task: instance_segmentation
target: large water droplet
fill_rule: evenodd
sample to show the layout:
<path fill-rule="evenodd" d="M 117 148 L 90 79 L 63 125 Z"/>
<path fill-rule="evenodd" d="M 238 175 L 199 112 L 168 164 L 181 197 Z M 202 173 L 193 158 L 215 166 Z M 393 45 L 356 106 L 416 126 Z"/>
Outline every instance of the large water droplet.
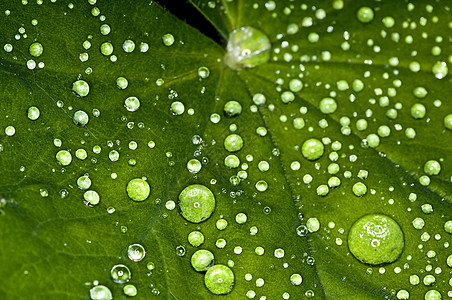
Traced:
<path fill-rule="evenodd" d="M 145 256 L 146 253 L 144 248 L 142 245 L 138 244 L 133 244 L 128 247 L 128 252 L 127 252 L 129 259 L 130 259 L 135 262 L 141 261 Z"/>
<path fill-rule="evenodd" d="M 359 21 L 363 23 L 367 23 L 371 22 L 374 18 L 374 12 L 372 8 L 365 6 L 363 7 L 361 7 L 357 12 L 357 17 Z"/>
<path fill-rule="evenodd" d="M 378 214 L 370 214 L 362 217 L 353 224 L 348 235 L 348 245 L 351 253 L 360 261 L 367 264 L 376 265 L 393 262 L 399 258 L 404 248 L 404 235 L 399 225 L 391 218 L 387 216 Z"/>
<path fill-rule="evenodd" d="M 205 275 L 205 284 L 209 291 L 215 294 L 227 294 L 231 292 L 234 284 L 234 274 L 230 268 L 224 265 L 215 265 L 208 269 Z"/>
<path fill-rule="evenodd" d="M 127 186 L 127 192 L 129 197 L 134 201 L 142 201 L 146 200 L 150 193 L 150 187 L 148 183 L 144 180 L 141 178 L 136 178 L 131 180 L 130 180 Z"/>
<path fill-rule="evenodd" d="M 224 60 L 227 65 L 233 69 L 251 68 L 269 61 L 270 57 L 271 43 L 267 36 L 261 31 L 252 27 L 246 26 L 237 29 L 230 33 L 227 47 L 227 51 Z"/>
<path fill-rule="evenodd" d="M 38 42 L 35 42 L 31 44 L 29 48 L 30 55 L 37 57 L 41 56 L 43 52 L 43 48 L 42 44 Z"/>
<path fill-rule="evenodd" d="M 93 300 L 109 300 L 113 299 L 112 296 L 110 289 L 105 286 L 101 285 L 98 285 L 90 289 L 90 298 Z"/>
<path fill-rule="evenodd" d="M 302 148 L 302 153 L 305 158 L 309 160 L 315 160 L 319 158 L 323 155 L 324 151 L 324 146 L 322 142 L 316 139 L 308 139 L 303 143 Z"/>
<path fill-rule="evenodd" d="M 208 250 L 206 250 L 202 249 L 197 251 L 192 255 L 191 259 L 191 263 L 194 269 L 199 272 L 206 271 L 207 271 L 210 266 L 213 262 L 214 261 L 214 257 L 213 253 Z"/>
<path fill-rule="evenodd" d="M 133 297 L 137 295 L 137 289 L 134 285 L 130 284 L 126 285 L 125 285 L 123 289 L 124 294 L 130 297 Z"/>
<path fill-rule="evenodd" d="M 90 90 L 89 86 L 87 82 L 83 80 L 78 80 L 74 82 L 72 86 L 72 89 L 75 94 L 80 97 L 84 97 L 88 95 Z"/>
<path fill-rule="evenodd" d="M 129 268 L 126 266 L 122 264 L 118 264 L 118 265 L 113 266 L 111 270 L 111 277 L 114 282 L 119 283 L 125 283 L 129 281 L 131 277 L 131 273 Z"/>
<path fill-rule="evenodd" d="M 202 185 L 196 184 L 187 187 L 180 193 L 179 198 L 180 202 L 179 204 L 181 211 L 183 217 L 187 220 L 194 223 L 199 223 L 205 220 L 210 217 L 215 208 L 215 198 L 211 190 Z"/>

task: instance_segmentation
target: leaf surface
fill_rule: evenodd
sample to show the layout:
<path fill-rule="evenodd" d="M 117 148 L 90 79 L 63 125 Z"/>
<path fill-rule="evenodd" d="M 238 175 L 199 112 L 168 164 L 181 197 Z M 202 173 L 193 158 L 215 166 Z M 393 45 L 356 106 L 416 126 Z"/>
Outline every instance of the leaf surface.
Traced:
<path fill-rule="evenodd" d="M 239 299 L 249 297 L 273 299 L 401 299 L 405 289 L 412 299 L 422 299 L 429 290 L 437 290 L 445 299 L 450 291 L 450 233 L 445 231 L 446 222 L 451 219 L 451 132 L 443 123 L 452 110 L 450 75 L 435 64 L 450 65 L 450 7 L 447 1 L 406 3 L 341 1 L 302 4 L 294 1 L 192 1 L 226 38 L 233 30 L 247 25 L 262 31 L 271 40 L 271 61 L 249 69 L 233 70 L 222 61 L 226 50 L 151 1 L 81 3 L 52 2 L 20 4 L 11 0 L 0 4 L 0 40 L 5 49 L 0 52 L 1 102 L 0 168 L 1 227 L 0 276 L 5 279 L 0 289 L 1 299 L 87 299 L 95 281 L 110 288 L 115 299 L 125 299 L 123 285 L 112 281 L 109 270 L 116 264 L 126 264 L 133 274 L 129 282 L 137 287 L 139 299 Z M 347 237 L 354 222 L 364 215 L 376 213 L 388 215 L 401 226 L 405 241 L 403 253 L 396 262 L 375 266 L 360 263 L 349 251 Z M 204 233 L 206 242 L 199 248 L 211 250 L 218 264 L 230 265 L 236 278 L 232 293 L 216 297 L 204 286 L 204 274 L 193 270 L 189 260 L 197 249 L 189 244 L 186 236 L 195 229 Z M 179 193 L 190 184 L 205 184 L 217 198 L 213 216 L 196 225 L 183 219 L 178 206 Z M 241 136 L 245 146 L 235 154 L 241 162 L 239 169 L 225 167 L 225 138 L 233 132 Z M 132 178 L 146 178 L 152 192 L 144 202 L 133 202 L 127 194 L 126 186 Z M 77 186 L 77 179 L 88 173 L 92 189 L 100 195 L 100 203 L 92 208 L 84 204 L 84 191 Z M 313 162 L 301 155 L 302 144 L 311 137 L 323 141 L 325 152 Z M 133 262 L 126 256 L 129 244 L 141 243 L 147 252 L 143 261 Z M 428 176 L 430 184 L 421 184 L 425 162 L 435 160 L 442 166 L 439 175 Z M 72 90 L 75 81 L 84 79 L 90 87 L 87 97 L 78 97 Z M 375 17 L 367 24 L 356 19 L 361 6 L 370 5 Z M 223 107 L 231 99 L 240 103 L 242 110 L 237 116 L 228 116 Z M 60 149 L 72 153 L 72 163 L 63 167 L 55 157 Z M 320 103 L 326 96 L 336 100 L 337 110 L 328 114 Z M 90 117 L 85 127 L 74 124 L 74 114 L 81 109 Z M 335 176 L 341 184 L 321 197 L 319 191 Z M 126 110 L 125 99 L 134 96 L 141 101 L 137 111 Z M 412 105 L 419 103 L 427 108 L 424 118 L 413 118 Z M 43 54 L 34 58 L 28 48 L 34 41 L 43 44 Z M 198 174 L 190 173 L 186 164 L 196 158 L 203 166 Z M 352 191 L 357 181 L 366 184 L 367 193 L 359 198 Z M 39 107 L 40 115 L 36 121 L 27 117 L 29 106 Z M 113 44 L 113 55 L 103 55 L 100 50 L 104 41 Z M 315 218 L 321 223 L 319 231 L 303 233 Z M 380 135 L 378 146 L 369 147 L 369 134 Z M 299 286 L 290 282 L 292 274 L 300 274 L 304 280 Z M 123 47 L 126 40 L 134 41 L 135 50 L 127 53 Z M 127 89 L 117 88 L 118 76 L 128 79 Z M 225 230 L 217 229 L 216 222 L 223 217 L 229 224 Z M 256 106 L 255 94 L 265 95 L 266 104 Z M 167 47 L 162 39 L 170 33 L 175 42 Z M 87 159 L 76 158 L 77 149 L 86 149 Z M 426 223 L 417 230 L 412 222 L 419 217 Z M 240 212 L 248 217 L 243 225 L 235 221 Z M 293 89 L 294 78 L 304 83 L 300 91 Z M 184 112 L 177 115 L 176 100 L 184 104 Z M 283 100 L 292 88 L 294 99 L 286 104 Z M 428 287 L 423 281 L 434 275 L 435 283 Z M 425 97 L 416 96 L 420 86 L 428 92 Z M 419 285 L 410 283 L 413 274 L 420 277 Z M 219 239 L 227 241 L 224 249 L 215 246 Z M 257 186 L 264 181 L 269 188 L 260 192 Z M 360 119 L 367 120 L 367 129 L 361 126 Z M 209 76 L 199 76 L 207 67 Z M 152 261 L 155 269 L 146 268 Z"/>

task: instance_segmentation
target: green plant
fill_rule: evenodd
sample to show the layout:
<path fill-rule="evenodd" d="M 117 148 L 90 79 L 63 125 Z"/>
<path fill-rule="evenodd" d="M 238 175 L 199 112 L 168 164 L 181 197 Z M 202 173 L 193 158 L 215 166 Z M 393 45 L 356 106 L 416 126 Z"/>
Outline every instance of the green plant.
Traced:
<path fill-rule="evenodd" d="M 152 1 L 7 1 L 0 2 L 0 83 L 0 241 L 0 299 L 87 299 L 106 291 L 96 284 L 107 286 L 116 300 L 135 295 L 137 299 L 305 299 L 438 299 L 452 297 L 450 239 L 452 230 L 451 195 L 452 88 L 448 67 L 452 62 L 450 34 L 452 23 L 449 1 L 303 1 L 191 0 L 229 43 L 221 46 Z M 225 272 L 219 285 L 215 272 Z"/>

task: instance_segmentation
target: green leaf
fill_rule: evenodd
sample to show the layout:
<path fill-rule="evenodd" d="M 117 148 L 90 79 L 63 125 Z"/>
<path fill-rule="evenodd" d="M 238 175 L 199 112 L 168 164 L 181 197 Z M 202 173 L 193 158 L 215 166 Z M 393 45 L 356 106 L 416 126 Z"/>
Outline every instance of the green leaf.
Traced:
<path fill-rule="evenodd" d="M 125 282 L 115 282 L 110 275 L 113 265 L 124 264 L 129 268 L 138 299 L 246 299 L 406 299 L 435 299 L 435 292 L 446 298 L 452 294 L 450 243 L 451 205 L 451 80 L 447 67 L 452 63 L 449 32 L 452 25 L 448 1 L 410 3 L 343 1 L 304 3 L 293 1 L 191 1 L 231 44 L 222 46 L 177 18 L 152 1 L 87 1 L 71 3 L 60 1 L 0 2 L 0 52 L 0 131 L 0 257 L 0 299 L 90 299 L 90 291 L 96 283 L 110 288 L 114 299 L 126 299 Z M 192 255 L 201 248 L 214 254 L 214 264 L 229 265 L 234 275 L 234 287 L 225 296 L 214 295 L 205 285 L 205 271 L 197 272 L 191 265 Z M 349 243 L 364 242 L 348 238 L 355 221 L 368 214 L 383 214 L 400 225 L 404 239 L 402 250 L 393 225 L 357 228 L 359 234 L 387 247 L 357 246 L 365 262 L 387 259 L 377 266 L 363 263 L 359 253 L 349 251 Z M 199 216 L 191 192 L 184 188 L 201 184 L 203 213 Z M 141 244 L 147 253 L 140 262 L 128 258 L 128 247 L 134 244 Z M 192 231 L 201 231 L 206 239 L 198 248 L 191 245 L 188 236 Z M 230 144 L 230 134 L 238 134 L 244 145 Z M 304 143 L 317 138 L 313 153 Z M 211 281 L 207 282 L 212 291 L 222 291 Z M 197 269 L 205 269 L 204 263 L 197 261 Z M 210 190 L 215 197 L 215 209 L 212 204 Z M 107 41 L 114 49 L 108 53 Z"/>

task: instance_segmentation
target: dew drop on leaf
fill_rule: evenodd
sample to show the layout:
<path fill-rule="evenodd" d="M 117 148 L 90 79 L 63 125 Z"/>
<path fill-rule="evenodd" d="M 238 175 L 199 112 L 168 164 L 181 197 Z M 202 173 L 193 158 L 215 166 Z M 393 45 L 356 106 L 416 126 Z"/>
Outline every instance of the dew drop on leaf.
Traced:
<path fill-rule="evenodd" d="M 137 289 L 134 285 L 130 284 L 123 286 L 123 291 L 125 295 L 131 297 L 135 297 L 137 294 Z"/>
<path fill-rule="evenodd" d="M 150 187 L 148 183 L 148 182 L 141 178 L 136 178 L 131 180 L 130 180 L 128 184 L 127 185 L 127 193 L 130 198 L 134 201 L 140 202 L 146 200 L 148 197 L 150 193 Z"/>
<path fill-rule="evenodd" d="M 203 233 L 199 231 L 192 231 L 188 236 L 188 242 L 194 247 L 198 247 L 204 243 L 205 238 Z"/>
<path fill-rule="evenodd" d="M 240 150 L 243 146 L 243 140 L 241 136 L 237 134 L 231 134 L 227 136 L 224 141 L 224 146 L 227 151 L 232 152 L 236 152 Z"/>
<path fill-rule="evenodd" d="M 129 53 L 133 52 L 135 49 L 135 43 L 131 40 L 125 40 L 122 47 L 123 47 L 124 52 Z"/>
<path fill-rule="evenodd" d="M 86 81 L 82 80 L 78 80 L 74 82 L 72 86 L 72 90 L 76 96 L 82 97 L 86 97 L 89 93 L 90 89 L 89 85 Z"/>
<path fill-rule="evenodd" d="M 88 176 L 84 175 L 86 176 L 82 176 L 77 179 L 77 184 L 80 189 L 85 190 L 89 189 L 91 185 L 91 180 Z"/>
<path fill-rule="evenodd" d="M 198 70 L 198 76 L 203 79 L 208 78 L 210 74 L 210 70 L 206 67 L 200 67 Z"/>
<path fill-rule="evenodd" d="M 109 42 L 105 42 L 101 44 L 100 50 L 103 55 L 108 56 L 112 54 L 113 52 L 113 45 Z"/>
<path fill-rule="evenodd" d="M 312 138 L 305 141 L 302 146 L 302 153 L 305 158 L 309 160 L 315 160 L 319 158 L 323 155 L 324 151 L 324 146 L 322 142 L 317 139 Z"/>
<path fill-rule="evenodd" d="M 185 187 L 179 195 L 179 206 L 181 210 L 182 216 L 187 220 L 194 223 L 199 223 L 205 220 L 210 217 L 213 212 L 215 208 L 215 198 L 211 190 L 204 186 L 199 184 L 196 184 Z"/>
<path fill-rule="evenodd" d="M 357 17 L 359 21 L 363 23 L 367 23 L 371 22 L 374 18 L 374 12 L 372 8 L 365 6 L 360 8 L 359 9 L 357 12 Z"/>
<path fill-rule="evenodd" d="M 127 253 L 129 258 L 130 259 L 135 262 L 141 261 L 145 256 L 146 252 L 144 248 L 141 244 L 131 244 L 133 245 L 129 245 Z"/>
<path fill-rule="evenodd" d="M 208 269 L 205 275 L 205 284 L 208 290 L 214 294 L 227 294 L 231 292 L 233 288 L 235 277 L 234 279 L 234 274 L 232 270 L 228 267 L 224 265 L 219 264 L 215 265 Z"/>
<path fill-rule="evenodd" d="M 93 300 L 109 300 L 113 299 L 112 294 L 109 288 L 105 286 L 101 285 L 98 285 L 90 289 L 90 298 Z"/>
<path fill-rule="evenodd" d="M 404 249 L 404 235 L 399 225 L 391 218 L 385 215 L 375 214 L 370 214 L 362 217 L 353 224 L 348 235 L 348 244 L 350 252 L 360 261 L 367 264 L 376 265 L 393 262 L 399 258 Z"/>
<path fill-rule="evenodd" d="M 75 112 L 73 116 L 73 122 L 78 126 L 82 127 L 89 123 L 89 117 L 87 113 L 81 110 L 79 110 Z"/>
<path fill-rule="evenodd" d="M 100 196 L 99 195 L 96 191 L 90 190 L 89 190 L 85 192 L 83 196 L 85 204 L 90 207 L 94 207 L 95 205 L 99 204 L 100 200 Z"/>
<path fill-rule="evenodd" d="M 113 266 L 110 272 L 112 280 L 117 283 L 124 283 L 128 282 L 131 278 L 131 273 L 130 269 L 126 266 L 122 264 L 118 264 Z"/>
<path fill-rule="evenodd" d="M 125 103 L 124 101 L 124 106 L 128 111 L 133 112 L 137 111 L 140 107 L 140 102 L 138 98 L 133 96 L 126 98 Z"/>
<path fill-rule="evenodd" d="M 212 252 L 208 250 L 203 249 L 197 251 L 192 255 L 191 260 L 191 264 L 194 269 L 199 272 L 207 271 L 209 267 L 210 267 L 214 260 L 214 256 Z"/>
<path fill-rule="evenodd" d="M 164 45 L 169 47 L 170 46 L 174 44 L 175 39 L 173 35 L 169 33 L 166 34 L 162 36 L 162 40 Z"/>
<path fill-rule="evenodd" d="M 185 110 L 185 107 L 183 103 L 179 101 L 173 101 L 171 105 L 171 110 L 173 115 L 177 115 L 178 116 L 183 114 Z"/>
<path fill-rule="evenodd" d="M 5 131 L 4 131 L 7 136 L 13 136 L 15 134 L 16 130 L 14 126 L 10 125 L 11 126 L 7 126 L 5 129 Z"/>
<path fill-rule="evenodd" d="M 56 158 L 60 165 L 65 166 L 66 166 L 70 164 L 72 160 L 72 156 L 69 151 L 65 150 L 61 150 L 57 152 L 56 157 Z"/>
<path fill-rule="evenodd" d="M 234 100 L 233 100 L 226 102 L 224 106 L 224 112 L 226 116 L 231 117 L 235 117 L 241 114 L 242 110 L 242 105 L 238 102 Z"/>
<path fill-rule="evenodd" d="M 128 80 L 124 77 L 118 77 L 116 80 L 117 87 L 120 89 L 124 89 L 123 90 L 127 88 L 128 86 Z"/>
<path fill-rule="evenodd" d="M 35 56 L 33 57 L 38 57 L 42 55 L 44 49 L 43 48 L 42 44 L 38 42 L 35 42 L 31 44 L 29 48 L 30 55 Z"/>
<path fill-rule="evenodd" d="M 201 170 L 202 166 L 201 162 L 199 160 L 195 159 L 190 159 L 187 164 L 187 168 L 190 173 L 196 174 Z"/>
<path fill-rule="evenodd" d="M 251 68 L 269 61 L 270 57 L 271 43 L 267 36 L 261 31 L 252 27 L 247 26 L 236 29 L 230 33 L 227 46 L 227 52 L 224 59 L 225 63 L 231 68 L 234 69 Z"/>

